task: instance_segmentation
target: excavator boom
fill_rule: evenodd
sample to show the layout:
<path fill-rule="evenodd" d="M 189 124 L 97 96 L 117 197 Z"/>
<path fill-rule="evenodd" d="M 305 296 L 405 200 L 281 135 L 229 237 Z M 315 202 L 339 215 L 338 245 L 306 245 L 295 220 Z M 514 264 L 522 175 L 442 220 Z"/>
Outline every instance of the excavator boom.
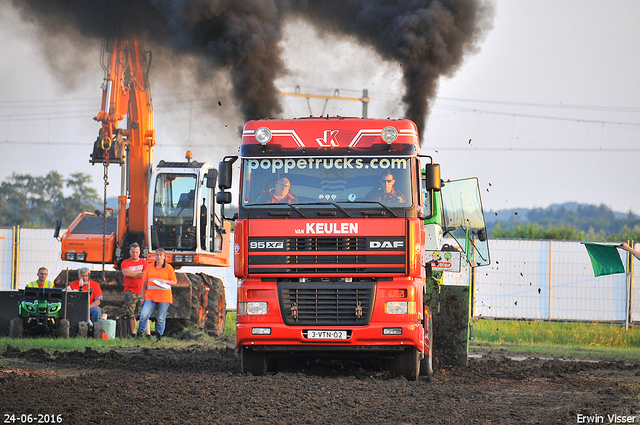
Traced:
<path fill-rule="evenodd" d="M 62 259 L 86 263 L 111 263 L 117 268 L 129 253 L 128 247 L 134 242 L 139 243 L 146 261 L 153 261 L 156 248 L 165 248 L 168 262 L 178 269 L 183 266 L 230 266 L 229 248 L 230 224 L 215 213 L 215 192 L 217 171 L 206 162 L 193 161 L 189 152 L 186 161 L 161 161 L 153 168 L 153 149 L 156 144 L 151 93 L 148 79 L 151 54 L 144 51 L 141 39 L 135 35 L 104 42 L 102 58 L 107 57 L 107 62 L 102 64 L 105 71 L 101 108 L 95 118 L 101 125 L 90 159 L 91 164 L 103 163 L 106 172 L 110 164 L 119 164 L 122 168 L 122 190 L 118 200 L 117 215 L 107 214 L 103 217 L 86 212 L 80 214 L 61 238 Z M 167 332 L 198 324 L 217 337 L 223 333 L 226 313 L 225 288 L 220 279 L 200 273 L 178 273 L 178 284 L 173 289 L 174 303 L 167 316 Z M 103 311 L 116 317 L 121 313 L 123 286 L 121 271 L 103 271 Z"/>

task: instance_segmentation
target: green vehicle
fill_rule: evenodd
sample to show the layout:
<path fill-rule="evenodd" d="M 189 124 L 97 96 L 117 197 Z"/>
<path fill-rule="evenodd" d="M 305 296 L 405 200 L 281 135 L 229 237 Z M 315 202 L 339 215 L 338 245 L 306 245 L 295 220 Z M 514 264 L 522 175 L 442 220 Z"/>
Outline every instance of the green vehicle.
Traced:
<path fill-rule="evenodd" d="M 23 299 L 19 305 L 19 317 L 12 319 L 10 323 L 10 327 L 9 338 L 21 338 L 24 336 L 34 336 L 47 335 L 64 338 L 69 338 L 69 321 L 63 318 L 63 290 L 58 288 L 41 288 L 27 287 L 24 291 Z"/>

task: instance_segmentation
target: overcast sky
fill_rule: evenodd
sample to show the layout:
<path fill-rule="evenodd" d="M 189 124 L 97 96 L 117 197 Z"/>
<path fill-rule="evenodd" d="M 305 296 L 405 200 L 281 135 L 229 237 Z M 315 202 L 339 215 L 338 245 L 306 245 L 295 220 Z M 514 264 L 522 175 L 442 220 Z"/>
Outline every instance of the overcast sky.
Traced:
<path fill-rule="evenodd" d="M 488 32 L 477 53 L 469 56 L 456 74 L 441 80 L 439 92 L 428 121 L 422 149 L 441 165 L 444 180 L 475 176 L 479 178 L 485 210 L 542 207 L 572 201 L 588 204 L 604 204 L 619 212 L 640 211 L 640 1 L 555 0 L 495 0 L 494 28 Z M 73 172 L 90 173 L 101 195 L 103 167 L 87 163 L 99 126 L 92 119 L 99 110 L 103 74 L 99 62 L 99 44 L 94 56 L 67 71 L 74 84 L 60 81 L 44 57 L 58 52 L 43 52 L 29 24 L 24 23 L 5 0 L 0 0 L 0 121 L 0 180 L 14 172 L 43 175 L 55 169 L 67 177 Z M 370 91 L 369 117 L 402 118 L 400 64 L 385 62 L 371 50 L 344 39 L 319 39 L 315 29 L 301 21 L 288 22 L 284 38 L 285 60 L 290 73 L 276 82 L 282 91 L 293 91 L 297 85 L 303 93 L 360 96 L 364 88 Z M 158 146 L 153 159 L 181 159 L 188 148 L 193 150 L 195 159 L 216 163 L 225 155 L 236 154 L 239 141 L 238 130 L 242 123 L 232 106 L 204 100 L 200 91 L 187 85 L 168 87 L 153 82 L 161 78 L 162 69 L 152 68 L 151 75 Z M 359 102 L 325 102 L 306 99 L 283 96 L 284 118 L 321 114 L 359 116 L 363 108 Z M 119 195 L 119 170 L 112 166 L 109 196 Z"/>

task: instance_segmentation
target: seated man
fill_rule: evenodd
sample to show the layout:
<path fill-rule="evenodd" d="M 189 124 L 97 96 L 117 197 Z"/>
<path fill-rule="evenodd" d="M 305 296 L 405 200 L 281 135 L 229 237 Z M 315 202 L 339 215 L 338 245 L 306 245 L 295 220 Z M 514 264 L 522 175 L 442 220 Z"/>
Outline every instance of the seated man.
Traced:
<path fill-rule="evenodd" d="M 256 203 L 287 203 L 291 204 L 297 201 L 296 197 L 290 192 L 290 188 L 291 184 L 288 178 L 284 177 L 278 179 L 276 183 L 274 188 L 264 192 L 260 195 L 256 201 Z"/>
<path fill-rule="evenodd" d="M 73 290 L 90 291 L 90 314 L 91 320 L 94 324 L 101 318 L 102 312 L 100 307 L 103 296 L 100 285 L 96 282 L 90 279 L 90 269 L 86 267 L 82 267 L 78 271 L 79 280 L 69 283 L 69 288 Z"/>
<path fill-rule="evenodd" d="M 394 185 L 395 183 L 395 179 L 393 175 L 390 171 L 385 171 L 381 176 L 381 186 L 373 190 L 368 194 L 366 195 L 365 199 L 379 201 L 395 201 L 401 203 L 406 203 L 407 199 L 401 191 L 395 189 Z"/>

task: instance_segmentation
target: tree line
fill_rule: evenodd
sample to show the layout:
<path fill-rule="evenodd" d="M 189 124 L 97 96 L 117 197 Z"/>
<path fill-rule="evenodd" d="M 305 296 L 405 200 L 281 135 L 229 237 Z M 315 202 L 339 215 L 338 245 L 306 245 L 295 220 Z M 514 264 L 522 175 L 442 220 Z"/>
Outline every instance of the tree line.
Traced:
<path fill-rule="evenodd" d="M 101 209 L 101 199 L 96 190 L 89 186 L 93 180 L 89 174 L 79 172 L 71 174 L 69 178 L 65 178 L 55 170 L 44 176 L 32 176 L 28 174 L 19 174 L 13 173 L 7 180 L 0 183 L 0 226 L 43 227 L 55 227 L 56 221 L 61 219 L 62 227 L 68 227 L 78 214 L 84 211 L 93 211 L 97 208 Z"/>
<path fill-rule="evenodd" d="M 594 205 L 564 204 L 543 209 L 539 208 L 509 213 L 507 219 L 493 220 L 489 226 L 489 236 L 496 238 L 548 239 L 575 240 L 614 241 L 640 240 L 640 217 L 632 212 L 624 214 L 615 212 L 605 205 Z"/>
<path fill-rule="evenodd" d="M 582 240 L 605 241 L 640 241 L 640 216 L 630 212 L 626 214 L 616 213 L 606 206 L 563 204 L 564 205 L 516 211 L 488 213 L 488 235 L 494 238 Z M 61 219 L 62 227 L 68 227 L 78 214 L 84 211 L 101 210 L 102 201 L 97 191 L 90 186 L 92 179 L 89 174 L 79 172 L 71 174 L 69 178 L 65 178 L 55 170 L 44 176 L 35 176 L 13 173 L 7 180 L 0 183 L 0 226 L 43 227 L 55 227 L 56 221 Z M 492 219 L 499 214 L 507 218 Z"/>

